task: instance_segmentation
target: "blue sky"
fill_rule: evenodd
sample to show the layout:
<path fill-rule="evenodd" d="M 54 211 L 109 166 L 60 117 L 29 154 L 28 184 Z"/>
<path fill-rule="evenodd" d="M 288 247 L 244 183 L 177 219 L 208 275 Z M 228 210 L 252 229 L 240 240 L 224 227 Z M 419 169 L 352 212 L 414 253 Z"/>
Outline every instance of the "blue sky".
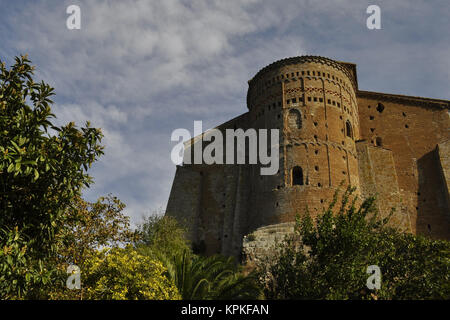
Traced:
<path fill-rule="evenodd" d="M 248 80 L 262 67 L 282 58 L 307 54 L 324 56 L 357 64 L 359 89 L 445 99 L 450 99 L 450 2 L 446 0 L 421 1 L 391 0 L 376 1 L 326 0 L 269 1 L 265 0 L 193 0 L 132 0 L 124 1 L 0 0 L 0 59 L 10 65 L 16 55 L 27 53 L 37 68 L 36 76 L 56 88 L 54 111 L 60 124 L 74 121 L 81 126 L 87 120 L 104 131 L 105 154 L 90 172 L 96 183 L 83 193 L 85 198 L 92 201 L 99 196 L 111 193 L 117 196 L 127 205 L 126 212 L 136 224 L 142 217 L 166 206 L 175 170 L 169 155 L 175 143 L 170 141 L 171 132 L 179 127 L 193 131 L 193 120 L 202 120 L 204 129 L 215 126 L 246 111 L 245 100 Z M 81 9 L 81 30 L 67 30 L 66 25 L 66 7 L 76 3 Z M 366 9 L 371 3 L 381 7 L 381 30 L 369 30 L 366 26 Z"/>

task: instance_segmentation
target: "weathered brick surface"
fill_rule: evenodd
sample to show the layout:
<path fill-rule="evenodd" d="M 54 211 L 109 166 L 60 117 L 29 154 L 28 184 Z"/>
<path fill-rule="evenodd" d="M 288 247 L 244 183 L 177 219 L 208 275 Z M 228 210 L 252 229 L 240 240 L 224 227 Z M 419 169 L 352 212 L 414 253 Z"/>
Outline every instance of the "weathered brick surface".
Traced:
<path fill-rule="evenodd" d="M 450 188 L 450 141 L 446 141 L 446 142 L 439 144 L 437 148 L 438 158 L 440 166 L 441 181 L 443 185 L 443 191 L 445 194 L 443 198 L 445 199 L 445 203 L 443 205 L 444 208 L 450 208 L 450 192 L 449 194 Z M 450 209 L 447 212 L 447 216 L 450 220 Z"/>
<path fill-rule="evenodd" d="M 358 92 L 359 117 L 361 122 L 361 139 L 366 140 L 369 144 L 376 145 L 377 138 L 381 138 L 381 147 L 391 151 L 396 170 L 387 170 L 389 175 L 396 175 L 400 194 L 400 205 L 402 212 L 410 217 L 411 232 L 424 234 L 434 238 L 450 239 L 450 227 L 448 217 L 449 208 L 444 199 L 449 196 L 445 190 L 440 169 L 442 161 L 448 160 L 448 154 L 440 158 L 437 153 L 437 145 L 449 140 L 450 134 L 449 101 L 366 92 Z M 378 184 L 383 188 L 388 185 L 382 181 Z"/>
<path fill-rule="evenodd" d="M 323 210 L 341 183 L 354 185 L 362 198 L 375 195 L 379 197 L 378 208 L 384 216 L 393 208 L 397 210 L 391 222 L 407 232 L 422 233 L 437 238 L 450 238 L 448 185 L 449 181 L 449 113 L 450 101 L 358 91 L 355 65 L 318 57 L 304 56 L 278 61 L 262 69 L 249 83 L 247 99 L 248 112 L 216 128 L 223 131 L 228 128 L 280 129 L 280 155 L 279 172 L 272 176 L 260 176 L 260 165 L 188 165 L 178 166 L 166 213 L 181 219 L 188 218 L 192 229 L 191 238 L 196 243 L 204 243 L 207 254 L 220 253 L 237 256 L 241 254 L 243 237 L 266 226 L 293 222 L 296 214 L 308 210 L 314 215 Z M 297 166 L 303 169 L 303 185 L 293 185 L 293 169 Z M 198 137 L 187 145 L 186 153 L 202 140 Z"/>
<path fill-rule="evenodd" d="M 401 231 L 412 232 L 411 219 L 408 211 L 406 211 L 402 203 L 395 167 L 393 156 L 391 151 L 380 147 L 375 147 L 364 141 L 357 142 L 359 165 L 359 172 L 363 197 L 377 196 L 377 206 L 378 210 L 383 217 L 387 216 L 393 208 L 396 211 L 390 221 L 391 225 L 398 227 Z"/>

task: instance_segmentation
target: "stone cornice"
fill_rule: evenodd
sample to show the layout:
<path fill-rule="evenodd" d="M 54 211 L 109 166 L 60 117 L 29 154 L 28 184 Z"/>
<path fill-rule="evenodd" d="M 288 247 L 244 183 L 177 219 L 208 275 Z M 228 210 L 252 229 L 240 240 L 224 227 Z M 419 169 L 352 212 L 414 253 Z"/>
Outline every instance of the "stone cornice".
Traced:
<path fill-rule="evenodd" d="M 325 57 L 317 56 L 299 56 L 297 57 L 292 57 L 283 59 L 272 63 L 258 71 L 256 75 L 250 80 L 249 79 L 249 84 L 257 78 L 266 73 L 272 70 L 288 65 L 298 64 L 312 62 L 324 64 L 335 68 L 343 72 L 350 80 L 355 90 L 357 90 L 357 85 L 355 76 L 351 72 L 346 64 Z"/>
<path fill-rule="evenodd" d="M 428 107 L 442 109 L 450 109 L 450 100 L 444 100 L 428 98 L 402 95 L 394 94 L 381 93 L 377 92 L 365 91 L 357 90 L 357 98 L 363 98 L 374 99 L 396 103 L 410 105 Z"/>

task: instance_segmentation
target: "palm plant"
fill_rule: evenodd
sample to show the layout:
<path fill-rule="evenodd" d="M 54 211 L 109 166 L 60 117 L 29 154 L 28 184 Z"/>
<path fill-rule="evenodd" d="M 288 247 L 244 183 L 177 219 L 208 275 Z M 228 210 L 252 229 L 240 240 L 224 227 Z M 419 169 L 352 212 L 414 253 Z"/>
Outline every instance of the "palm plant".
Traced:
<path fill-rule="evenodd" d="M 188 251 L 184 252 L 174 257 L 168 268 L 169 277 L 173 279 L 181 295 L 184 300 L 221 299 L 256 299 L 261 298 L 261 290 L 253 274 L 245 276 L 240 272 L 238 264 L 237 266 L 232 257 L 224 257 L 219 255 L 208 257 L 197 256 L 192 254 Z"/>

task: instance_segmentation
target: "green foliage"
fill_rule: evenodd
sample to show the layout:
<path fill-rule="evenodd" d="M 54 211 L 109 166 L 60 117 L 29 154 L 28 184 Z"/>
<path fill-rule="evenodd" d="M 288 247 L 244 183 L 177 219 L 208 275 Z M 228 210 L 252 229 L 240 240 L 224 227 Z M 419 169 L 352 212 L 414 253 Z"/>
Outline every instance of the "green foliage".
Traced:
<path fill-rule="evenodd" d="M 67 217 L 65 227 L 58 236 L 61 240 L 61 247 L 58 251 L 62 263 L 75 264 L 81 266 L 84 260 L 88 258 L 98 250 L 105 247 L 118 247 L 119 245 L 130 244 L 136 238 L 130 227 L 129 217 L 122 212 L 125 206 L 118 198 L 111 195 L 105 197 L 101 197 L 94 203 L 88 202 L 79 197 L 75 198 L 72 203 L 72 207 L 67 211 Z"/>
<path fill-rule="evenodd" d="M 83 291 L 77 290 L 68 290 L 66 286 L 66 280 L 68 276 L 66 273 L 67 267 L 72 264 L 77 266 L 82 270 L 86 271 L 90 266 L 86 264 L 97 255 L 99 250 L 103 248 L 117 248 L 122 245 L 131 244 L 135 237 L 134 232 L 130 229 L 129 218 L 123 212 L 125 205 L 117 198 L 109 194 L 107 197 L 101 197 L 94 203 L 88 202 L 77 196 L 72 203 L 72 208 L 68 209 L 65 227 L 58 236 L 60 245 L 58 249 L 58 258 L 57 265 L 61 275 L 58 279 L 54 281 L 50 291 L 50 297 L 53 299 L 83 299 Z"/>
<path fill-rule="evenodd" d="M 178 291 L 173 282 L 167 278 L 165 268 L 161 262 L 154 260 L 147 256 L 140 254 L 130 246 L 126 248 L 120 248 L 106 249 L 99 252 L 88 260 L 85 265 L 85 269 L 81 270 L 82 278 L 82 282 L 86 288 L 83 289 L 84 299 L 99 299 L 142 300 L 146 299 L 157 300 L 168 300 L 180 298 Z"/>
<path fill-rule="evenodd" d="M 35 263 L 29 258 L 27 245 L 17 228 L 10 230 L 4 230 L 0 231 L 0 299 L 21 299 L 27 296 L 35 297 L 39 297 L 44 289 L 49 285 L 52 278 L 52 271 L 46 269 L 42 263 L 37 263 L 37 268 L 29 268 Z"/>
<path fill-rule="evenodd" d="M 436 241 L 422 237 L 402 233 L 386 226 L 389 218 L 379 219 L 373 198 L 367 199 L 357 209 L 356 198 L 350 199 L 354 189 L 349 188 L 343 195 L 336 215 L 332 213 L 337 202 L 338 192 L 326 211 L 313 220 L 308 212 L 302 217 L 298 217 L 295 236 L 285 241 L 274 263 L 260 268 L 265 281 L 266 297 L 276 299 L 450 299 L 450 243 L 445 241 Z M 382 276 L 381 289 L 372 291 L 367 288 L 366 283 L 369 276 L 366 272 L 369 265 L 377 265 L 381 270 Z"/>
<path fill-rule="evenodd" d="M 168 268 L 169 274 L 174 281 L 181 295 L 184 300 L 227 299 L 257 299 L 262 297 L 262 292 L 254 274 L 248 275 L 244 275 L 231 257 L 215 256 L 205 257 L 194 255 L 188 252 L 184 252 L 183 254 L 176 256 L 171 267 Z"/>
<path fill-rule="evenodd" d="M 154 214 L 144 219 L 144 222 L 138 226 L 137 233 L 137 240 L 134 244 L 141 250 L 147 251 L 151 250 L 153 254 L 163 259 L 166 256 L 172 256 L 180 254 L 185 251 L 190 249 L 190 245 L 186 233 L 186 229 L 181 225 L 178 222 L 175 218 L 168 216 Z"/>
<path fill-rule="evenodd" d="M 168 276 L 176 285 L 183 299 L 255 299 L 261 297 L 261 291 L 254 275 L 246 276 L 241 272 L 240 268 L 232 259 L 221 256 L 204 257 L 193 254 L 186 236 L 186 229 L 178 223 L 174 217 L 154 215 L 145 219 L 143 224 L 138 227 L 138 236 L 139 240 L 134 243 L 139 252 L 162 262 L 167 269 Z"/>
<path fill-rule="evenodd" d="M 101 131 L 89 126 L 79 129 L 72 123 L 62 127 L 54 126 L 50 120 L 54 117 L 51 111 L 53 88 L 43 82 L 35 83 L 32 77 L 34 68 L 30 64 L 26 56 L 15 58 L 15 64 L 8 70 L 0 60 L 0 230 L 6 232 L 17 229 L 26 248 L 29 270 L 40 270 L 42 265 L 48 265 L 56 256 L 56 252 L 59 245 L 56 236 L 65 227 L 66 213 L 74 197 L 79 196 L 82 187 L 88 185 L 93 181 L 86 171 L 102 153 L 102 147 L 99 143 L 102 137 Z M 24 288 L 16 288 L 17 297 L 23 297 Z M 20 284 L 29 283 L 18 279 L 22 272 L 14 276 Z M 12 268 L 13 272 L 19 272 L 20 268 Z M 0 268 L 4 268 L 3 263 Z"/>

